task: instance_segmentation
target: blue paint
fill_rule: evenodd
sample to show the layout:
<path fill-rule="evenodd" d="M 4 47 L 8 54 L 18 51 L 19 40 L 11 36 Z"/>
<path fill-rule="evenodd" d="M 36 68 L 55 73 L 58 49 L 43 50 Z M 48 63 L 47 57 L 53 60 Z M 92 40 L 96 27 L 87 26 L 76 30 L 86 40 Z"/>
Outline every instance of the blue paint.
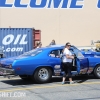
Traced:
<path fill-rule="evenodd" d="M 0 7 L 7 8 L 12 8 L 14 6 L 16 8 L 27 8 L 28 6 L 32 8 L 43 8 L 41 9 L 46 8 L 52 8 L 51 6 L 52 6 L 52 3 L 54 7 L 53 8 L 72 8 L 76 9 L 79 8 L 77 9 L 82 8 L 83 8 L 83 5 L 78 4 L 77 6 L 77 3 L 80 2 L 85 1 L 83 0 L 71 0 L 70 6 L 71 7 L 67 7 L 69 2 L 70 2 L 70 0 L 49 0 L 49 3 L 48 0 L 40 0 L 42 1 L 38 4 L 37 5 L 37 0 L 30 0 L 29 3 L 25 4 L 23 4 L 22 5 L 21 0 L 14 0 L 14 2 L 8 4 L 7 1 L 8 0 L 0 0 Z M 58 6 L 62 5 L 61 6 L 61 7 Z"/>

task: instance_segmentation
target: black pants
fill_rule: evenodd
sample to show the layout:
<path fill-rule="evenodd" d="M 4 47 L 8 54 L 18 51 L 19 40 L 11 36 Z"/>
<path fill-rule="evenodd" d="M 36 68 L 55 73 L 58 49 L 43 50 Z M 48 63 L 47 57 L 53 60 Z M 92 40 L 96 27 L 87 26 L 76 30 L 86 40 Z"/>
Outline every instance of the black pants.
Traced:
<path fill-rule="evenodd" d="M 67 77 L 65 76 L 68 75 L 68 78 L 72 78 L 71 69 L 72 71 L 72 63 L 68 62 L 63 62 L 62 65 L 63 69 L 65 72 L 63 75 L 63 77 Z"/>

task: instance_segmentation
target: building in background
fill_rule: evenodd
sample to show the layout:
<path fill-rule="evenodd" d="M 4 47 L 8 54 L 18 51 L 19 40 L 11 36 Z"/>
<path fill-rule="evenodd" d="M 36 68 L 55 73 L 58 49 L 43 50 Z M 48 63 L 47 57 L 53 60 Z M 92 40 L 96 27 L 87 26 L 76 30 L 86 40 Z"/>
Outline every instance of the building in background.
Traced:
<path fill-rule="evenodd" d="M 69 42 L 77 46 L 86 46 L 91 45 L 90 41 L 93 40 L 99 40 L 100 38 L 100 9 L 97 9 L 96 4 L 97 4 L 97 0 L 84 0 L 84 8 L 82 9 L 52 9 L 54 8 L 49 9 L 43 8 L 45 9 L 35 9 L 29 8 L 29 7 L 24 9 L 18 8 L 0 8 L 0 28 L 8 28 L 9 26 L 13 28 L 30 28 L 35 27 L 33 28 L 41 30 L 41 39 L 43 46 L 47 46 L 53 38 L 56 42 L 58 44 L 64 44 L 67 42 Z M 23 3 L 29 3 L 29 0 L 22 0 Z M 9 0 L 6 2 L 10 3 L 14 1 L 13 0 Z"/>

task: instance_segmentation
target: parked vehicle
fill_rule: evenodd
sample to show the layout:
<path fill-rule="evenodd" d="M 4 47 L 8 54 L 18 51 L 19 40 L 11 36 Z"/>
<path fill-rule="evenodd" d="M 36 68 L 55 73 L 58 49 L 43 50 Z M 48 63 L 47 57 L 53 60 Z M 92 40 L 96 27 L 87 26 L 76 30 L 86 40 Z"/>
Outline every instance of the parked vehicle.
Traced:
<path fill-rule="evenodd" d="M 36 30 L 33 28 L 0 28 L 0 47 L 1 45 L 4 49 L 4 53 L 6 56 L 7 57 L 12 57 L 20 55 L 24 53 L 25 52 L 27 52 L 33 49 L 34 47 L 35 49 L 36 43 L 37 41 L 41 41 L 41 32 L 40 30 Z"/>
<path fill-rule="evenodd" d="M 92 51 L 91 49 L 86 51 L 82 50 L 81 49 L 82 54 L 87 57 L 89 57 L 100 56 L 100 52 L 94 51 Z"/>
<path fill-rule="evenodd" d="M 100 40 L 99 40 L 95 42 L 94 43 L 96 47 L 96 52 L 100 52 Z"/>
<path fill-rule="evenodd" d="M 3 51 L 3 49 L 0 45 L 0 59 L 3 58 L 5 58 L 6 57 Z"/>
<path fill-rule="evenodd" d="M 92 45 L 90 46 L 80 46 L 79 45 L 78 50 L 79 48 L 84 56 L 89 56 L 87 57 L 91 56 L 90 57 L 96 56 L 100 56 L 100 41 L 98 40 L 99 41 L 94 41 L 96 42 L 92 41 Z"/>
<path fill-rule="evenodd" d="M 6 58 L 2 59 L 0 62 L 0 73 L 3 75 L 11 75 L 11 74 L 15 75 L 19 75 L 22 79 L 26 80 L 27 79 L 35 80 L 38 83 L 42 83 L 49 82 L 51 80 L 52 76 L 60 76 L 64 73 L 63 72 L 61 64 L 61 58 L 59 58 L 61 53 L 63 49 L 63 46 L 59 46 L 55 45 L 54 46 L 42 48 L 32 50 L 21 55 L 16 57 Z M 78 50 L 75 46 L 71 46 L 70 52 L 71 51 L 74 55 L 75 53 L 76 57 L 74 61 L 73 66 L 72 75 L 87 74 L 93 74 L 98 78 L 100 78 L 100 57 L 86 57 L 82 54 L 80 50 Z"/>

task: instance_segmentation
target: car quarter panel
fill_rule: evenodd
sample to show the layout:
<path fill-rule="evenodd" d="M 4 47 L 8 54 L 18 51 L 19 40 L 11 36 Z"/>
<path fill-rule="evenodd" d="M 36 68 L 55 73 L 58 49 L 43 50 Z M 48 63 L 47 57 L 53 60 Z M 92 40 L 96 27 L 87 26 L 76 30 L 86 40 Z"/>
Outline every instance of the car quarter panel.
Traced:
<path fill-rule="evenodd" d="M 47 61 L 49 61 L 48 52 L 50 51 L 46 51 L 38 55 L 33 57 L 29 57 L 25 59 L 17 60 L 13 62 L 13 65 L 12 65 L 15 70 L 15 73 L 19 75 L 24 75 L 24 74 L 28 75 L 32 75 L 37 68 L 42 67 L 54 67 Z"/>
<path fill-rule="evenodd" d="M 88 57 L 89 63 L 89 68 L 88 73 L 94 72 L 93 71 L 96 67 L 96 66 L 100 64 L 100 57 Z"/>

